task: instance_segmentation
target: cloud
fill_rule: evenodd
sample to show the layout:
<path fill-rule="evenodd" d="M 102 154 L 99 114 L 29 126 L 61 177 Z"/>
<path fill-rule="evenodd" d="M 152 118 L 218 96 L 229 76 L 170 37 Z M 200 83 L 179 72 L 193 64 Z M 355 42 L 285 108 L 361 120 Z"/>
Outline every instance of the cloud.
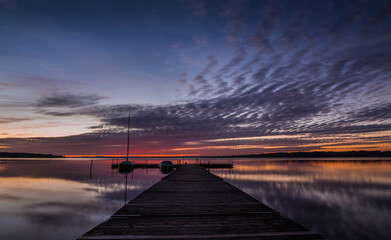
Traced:
<path fill-rule="evenodd" d="M 52 96 L 44 97 L 39 98 L 37 101 L 37 106 L 40 107 L 67 107 L 72 108 L 83 107 L 92 105 L 97 104 L 101 99 L 102 101 L 103 97 L 96 94 L 90 94 L 86 95 L 67 93 L 59 93 L 61 94 L 56 94 Z"/>
<path fill-rule="evenodd" d="M 237 42 L 241 40 L 242 38 L 242 32 L 244 28 L 245 30 L 245 16 L 248 9 L 247 10 L 249 2 L 250 1 L 238 1 L 235 0 L 231 1 L 226 1 L 222 7 L 222 11 L 221 11 L 220 15 L 226 18 L 228 23 L 225 30 L 226 30 L 226 40 L 230 42 Z"/>
<path fill-rule="evenodd" d="M 23 121 L 31 120 L 31 118 L 16 118 L 10 117 L 12 118 L 1 118 L 0 120 L 0 124 L 11 123 Z"/>
<path fill-rule="evenodd" d="M 208 62 L 206 66 L 204 68 L 200 73 L 200 75 L 205 75 L 209 73 L 212 69 L 218 65 L 218 62 L 214 56 L 208 56 L 205 60 Z"/>
<path fill-rule="evenodd" d="M 233 57 L 230 62 L 227 63 L 224 67 L 219 70 L 219 72 L 221 75 L 225 74 L 230 71 L 233 67 L 237 67 L 245 58 L 247 56 L 247 52 L 244 47 L 237 48 L 233 55 Z"/>
<path fill-rule="evenodd" d="M 379 105 L 375 107 L 367 107 L 360 109 L 358 113 L 355 114 L 355 117 L 363 121 L 376 121 L 389 120 L 391 124 L 391 102 Z"/>
<path fill-rule="evenodd" d="M 189 96 L 184 101 L 163 105 L 145 105 L 141 104 L 105 105 L 100 104 L 101 96 L 97 95 L 60 94 L 39 98 L 36 104 L 40 113 L 57 116 L 86 115 L 95 117 L 101 121 L 101 126 L 91 128 L 92 133 L 62 138 L 51 139 L 43 138 L 33 144 L 52 144 L 56 150 L 66 147 L 69 151 L 81 151 L 77 143 L 90 143 L 92 147 L 86 147 L 83 151 L 94 151 L 98 145 L 100 151 L 110 153 L 123 141 L 127 122 L 127 114 L 131 114 L 132 135 L 135 151 L 169 152 L 172 148 L 186 148 L 186 142 L 198 142 L 195 148 L 205 147 L 208 139 L 251 137 L 270 135 L 309 135 L 295 139 L 236 140 L 229 144 L 266 147 L 289 146 L 281 149 L 317 149 L 334 141 L 330 136 L 349 133 L 349 138 L 339 137 L 339 144 L 390 143 L 388 138 L 357 137 L 361 134 L 386 132 L 390 130 L 391 92 L 390 78 L 391 44 L 390 23 L 389 3 L 353 2 L 348 5 L 330 1 L 318 3 L 309 2 L 293 5 L 291 10 L 279 1 L 258 2 L 244 1 L 228 1 L 214 7 L 221 10 L 218 17 L 227 25 L 220 31 L 228 41 L 220 41 L 223 47 L 196 53 L 203 62 L 182 68 L 187 70 L 179 75 L 179 82 Z M 192 10 L 200 11 L 210 2 L 186 1 Z M 21 148 L 25 141 L 7 138 L 0 143 Z M 58 111 L 55 107 L 71 108 L 64 111 Z M 219 38 L 208 38 L 208 45 Z M 315 15 L 309 10 L 318 9 Z"/>

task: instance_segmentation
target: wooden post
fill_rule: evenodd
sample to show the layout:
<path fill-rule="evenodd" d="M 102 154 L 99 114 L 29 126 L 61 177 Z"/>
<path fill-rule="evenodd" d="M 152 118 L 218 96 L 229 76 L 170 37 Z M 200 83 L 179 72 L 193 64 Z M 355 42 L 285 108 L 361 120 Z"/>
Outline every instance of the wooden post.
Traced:
<path fill-rule="evenodd" d="M 92 170 L 93 160 L 91 160 L 90 169 L 90 181 L 92 178 Z"/>

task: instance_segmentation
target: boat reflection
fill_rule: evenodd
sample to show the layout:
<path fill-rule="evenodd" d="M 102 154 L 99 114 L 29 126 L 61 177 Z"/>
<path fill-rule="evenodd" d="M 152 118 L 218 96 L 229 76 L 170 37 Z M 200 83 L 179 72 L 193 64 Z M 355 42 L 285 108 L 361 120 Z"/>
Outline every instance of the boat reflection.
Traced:
<path fill-rule="evenodd" d="M 134 164 L 132 162 L 128 161 L 124 161 L 120 164 L 119 165 L 118 172 L 122 174 L 127 174 L 133 171 L 134 169 Z"/>
<path fill-rule="evenodd" d="M 127 203 L 127 199 L 128 185 L 128 175 L 131 174 L 131 179 L 133 180 L 134 173 L 133 169 L 134 171 L 133 167 L 129 168 L 126 168 L 120 167 L 118 170 L 119 173 L 125 175 L 125 180 L 124 197 L 124 205 L 128 204 Z"/>
<path fill-rule="evenodd" d="M 172 167 L 162 167 L 164 168 L 160 168 L 160 172 L 163 174 L 169 174 L 173 172 L 174 170 L 174 168 Z"/>

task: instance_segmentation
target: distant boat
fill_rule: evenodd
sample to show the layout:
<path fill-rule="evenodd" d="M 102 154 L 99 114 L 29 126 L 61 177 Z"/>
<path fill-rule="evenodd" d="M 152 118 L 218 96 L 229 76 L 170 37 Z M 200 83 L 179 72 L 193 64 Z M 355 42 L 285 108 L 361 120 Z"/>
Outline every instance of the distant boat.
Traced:
<path fill-rule="evenodd" d="M 174 164 L 170 161 L 163 161 L 159 164 L 159 168 L 173 168 L 174 166 Z"/>
<path fill-rule="evenodd" d="M 126 161 L 121 162 L 119 165 L 119 171 L 124 173 L 133 170 L 134 164 L 134 163 L 128 160 L 129 154 L 129 145 L 130 127 L 130 115 L 129 113 L 128 122 L 128 130 L 127 147 L 127 152 Z"/>

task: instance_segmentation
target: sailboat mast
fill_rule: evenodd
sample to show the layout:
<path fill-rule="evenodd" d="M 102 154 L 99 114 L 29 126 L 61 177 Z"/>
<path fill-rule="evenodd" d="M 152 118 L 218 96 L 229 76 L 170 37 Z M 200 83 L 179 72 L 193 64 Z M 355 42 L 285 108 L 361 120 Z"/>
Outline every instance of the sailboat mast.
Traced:
<path fill-rule="evenodd" d="M 129 143 L 130 129 L 130 115 L 129 113 L 128 120 L 128 130 L 127 145 L 127 154 L 126 161 L 128 161 L 129 151 Z"/>

